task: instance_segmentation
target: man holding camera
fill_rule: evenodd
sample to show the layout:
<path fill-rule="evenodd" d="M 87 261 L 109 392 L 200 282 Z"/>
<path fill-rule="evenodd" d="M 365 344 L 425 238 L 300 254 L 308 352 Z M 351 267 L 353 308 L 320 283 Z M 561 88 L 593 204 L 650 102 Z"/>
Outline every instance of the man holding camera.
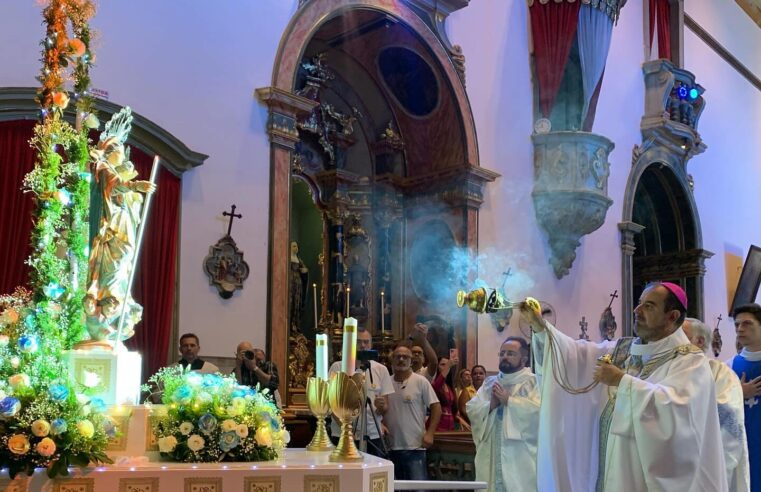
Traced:
<path fill-rule="evenodd" d="M 380 433 L 375 421 L 383 428 L 382 419 L 388 408 L 388 395 L 394 393 L 394 389 L 388 369 L 384 365 L 377 362 L 377 352 L 372 350 L 372 336 L 366 328 L 359 326 L 357 332 L 357 365 L 356 370 L 365 370 L 365 389 L 369 404 L 365 406 L 366 427 L 364 437 L 368 441 L 367 452 L 378 457 L 385 458 L 384 447 L 381 441 L 382 431 Z M 340 434 L 340 427 L 336 417 L 331 417 L 331 439 L 336 445 Z M 329 374 L 340 372 L 340 361 L 336 361 L 330 366 Z"/>
<path fill-rule="evenodd" d="M 266 361 L 264 352 L 260 349 L 255 349 L 251 343 L 245 341 L 238 344 L 236 354 L 236 365 L 233 372 L 239 384 L 245 385 L 255 388 L 259 385 L 259 390 L 269 389 L 267 396 L 275 402 L 275 394 L 279 385 L 279 379 L 276 365 L 270 361 Z"/>

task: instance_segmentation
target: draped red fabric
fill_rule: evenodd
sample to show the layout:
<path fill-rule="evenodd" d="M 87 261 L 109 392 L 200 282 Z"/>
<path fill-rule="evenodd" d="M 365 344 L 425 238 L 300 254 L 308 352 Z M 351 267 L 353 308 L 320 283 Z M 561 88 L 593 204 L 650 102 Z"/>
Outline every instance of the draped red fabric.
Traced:
<path fill-rule="evenodd" d="M 658 58 L 671 60 L 671 35 L 670 28 L 671 8 L 668 0 L 649 0 L 649 19 L 650 37 L 649 44 L 652 50 L 654 35 L 657 28 L 658 38 Z"/>
<path fill-rule="evenodd" d="M 26 286 L 28 279 L 29 269 L 25 262 L 31 252 L 30 239 L 32 224 L 31 215 L 34 209 L 34 202 L 29 194 L 22 193 L 21 189 L 24 176 L 34 168 L 35 152 L 29 145 L 35 121 L 30 120 L 0 122 L 0 294 L 9 294 L 18 286 Z"/>
<path fill-rule="evenodd" d="M 535 1 L 529 10 L 533 42 L 536 73 L 539 90 L 540 105 L 543 116 L 549 118 L 556 97 L 561 83 L 565 67 L 576 32 L 578 19 L 578 15 L 581 2 L 550 2 L 543 4 L 539 1 Z"/>
<path fill-rule="evenodd" d="M 130 349 L 139 351 L 143 358 L 142 377 L 143 381 L 167 364 L 168 351 L 172 330 L 175 297 L 176 257 L 178 242 L 181 180 L 162 167 L 158 174 L 157 185 L 158 189 L 152 198 L 133 288 L 133 296 L 143 307 L 143 320 L 136 327 L 134 336 L 125 343 Z M 138 179 L 149 180 L 153 158 L 136 148 L 131 147 L 131 159 L 139 173 Z"/>

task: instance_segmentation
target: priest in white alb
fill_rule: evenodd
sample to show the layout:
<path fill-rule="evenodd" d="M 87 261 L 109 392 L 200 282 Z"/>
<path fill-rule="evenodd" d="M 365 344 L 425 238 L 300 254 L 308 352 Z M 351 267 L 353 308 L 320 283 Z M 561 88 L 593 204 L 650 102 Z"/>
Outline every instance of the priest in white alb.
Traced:
<path fill-rule="evenodd" d="M 707 359 L 693 346 L 681 328 L 687 310 L 687 296 L 677 284 L 664 282 L 650 284 L 645 288 L 634 311 L 636 339 L 624 338 L 617 341 L 594 343 L 570 339 L 541 318 L 535 301 L 522 303 L 521 313 L 535 332 L 533 345 L 542 397 L 537 463 L 538 491 L 587 492 L 595 491 L 704 492 L 728 491 L 712 374 Z"/>
<path fill-rule="evenodd" d="M 467 404 L 467 413 L 471 422 L 473 439 L 476 446 L 475 464 L 477 481 L 486 481 L 489 485 L 488 492 L 536 491 L 536 459 L 540 398 L 535 376 L 526 366 L 529 358 L 529 346 L 523 338 L 509 337 L 501 345 L 499 355 L 499 374 L 488 378 L 482 385 L 475 396 Z"/>
<path fill-rule="evenodd" d="M 744 397 L 740 380 L 733 370 L 728 365 L 721 361 L 709 358 L 708 361 L 711 368 L 715 385 L 717 404 L 729 491 L 734 492 L 746 492 L 750 490 L 750 482 L 748 454 L 744 415 Z M 705 355 L 712 344 L 713 337 L 712 330 L 704 323 L 697 319 L 687 317 L 684 322 L 682 327 L 692 344 L 701 349 Z"/>

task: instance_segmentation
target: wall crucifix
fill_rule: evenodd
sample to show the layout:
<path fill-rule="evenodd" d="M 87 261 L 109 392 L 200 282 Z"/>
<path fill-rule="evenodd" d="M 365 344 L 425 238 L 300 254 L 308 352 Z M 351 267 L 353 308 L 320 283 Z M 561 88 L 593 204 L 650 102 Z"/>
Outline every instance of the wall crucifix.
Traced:
<path fill-rule="evenodd" d="M 205 257 L 203 265 L 205 272 L 209 278 L 210 284 L 216 286 L 220 296 L 225 299 L 231 298 L 236 290 L 243 288 L 243 283 L 249 275 L 249 266 L 243 259 L 243 252 L 239 250 L 231 235 L 231 231 L 234 219 L 242 219 L 242 214 L 235 214 L 236 205 L 232 204 L 230 212 L 222 211 L 222 217 L 229 217 L 227 232 L 217 243 L 209 248 L 209 254 Z"/>

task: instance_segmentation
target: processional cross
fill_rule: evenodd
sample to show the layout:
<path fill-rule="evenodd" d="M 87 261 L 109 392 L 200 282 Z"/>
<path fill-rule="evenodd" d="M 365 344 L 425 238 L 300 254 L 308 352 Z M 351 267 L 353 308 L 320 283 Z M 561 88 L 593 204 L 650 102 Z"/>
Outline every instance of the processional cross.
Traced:
<path fill-rule="evenodd" d="M 236 205 L 234 203 L 231 207 L 231 212 L 229 212 L 223 211 L 222 215 L 225 216 L 229 216 L 230 218 L 228 226 L 227 236 L 230 236 L 233 220 L 236 218 L 242 218 L 242 214 L 235 214 Z"/>
<path fill-rule="evenodd" d="M 617 294 L 617 290 L 614 290 L 614 293 L 610 294 L 611 300 L 609 304 L 608 308 L 611 308 L 613 301 L 618 297 L 620 297 Z"/>
<path fill-rule="evenodd" d="M 512 274 L 511 271 L 511 267 L 509 267 L 507 271 L 502 274 L 504 278 L 502 284 L 501 288 L 504 292 L 504 288 L 506 283 L 508 279 Z"/>
<path fill-rule="evenodd" d="M 717 318 L 717 322 L 712 334 L 712 350 L 715 357 L 719 356 L 723 344 L 720 333 L 719 328 L 720 321 L 723 319 L 721 313 Z"/>
<path fill-rule="evenodd" d="M 579 324 L 581 328 L 581 332 L 579 338 L 581 340 L 589 340 L 589 335 L 588 337 L 587 330 L 588 322 L 586 322 L 585 317 L 586 316 L 582 316 L 582 318 Z"/>

